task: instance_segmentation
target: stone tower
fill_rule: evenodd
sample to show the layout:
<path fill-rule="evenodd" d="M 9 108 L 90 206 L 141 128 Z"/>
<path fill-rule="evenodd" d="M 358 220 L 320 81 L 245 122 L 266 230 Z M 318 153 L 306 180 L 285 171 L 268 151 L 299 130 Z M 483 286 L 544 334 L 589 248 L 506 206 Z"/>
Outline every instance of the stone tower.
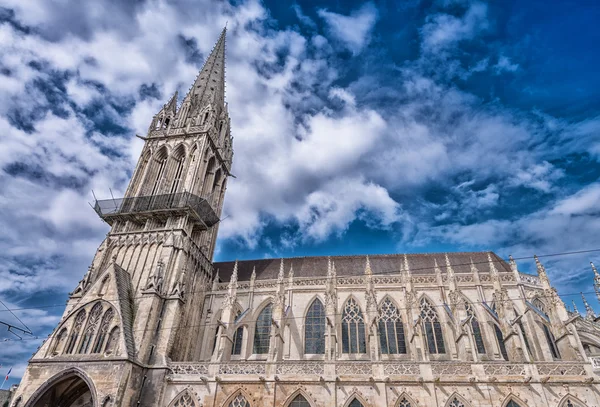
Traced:
<path fill-rule="evenodd" d="M 194 357 L 196 350 L 192 341 L 197 334 L 204 306 L 204 294 L 213 280 L 212 260 L 225 191 L 233 156 L 230 122 L 225 97 L 225 28 L 179 108 L 176 93 L 152 119 L 141 155 L 123 198 L 96 201 L 95 211 L 112 227 L 97 252 L 87 273 L 70 295 L 62 320 L 49 338 L 32 357 L 16 396 L 27 406 L 62 405 L 125 406 L 152 405 L 162 389 L 168 359 L 185 360 Z"/>

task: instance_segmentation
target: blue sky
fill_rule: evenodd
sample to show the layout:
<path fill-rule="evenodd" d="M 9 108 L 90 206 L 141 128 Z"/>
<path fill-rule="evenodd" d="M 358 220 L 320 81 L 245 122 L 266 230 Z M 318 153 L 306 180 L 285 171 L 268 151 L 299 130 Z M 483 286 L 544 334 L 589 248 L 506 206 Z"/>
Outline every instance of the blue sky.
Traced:
<path fill-rule="evenodd" d="M 0 229 L 0 298 L 12 308 L 28 308 L 17 313 L 40 337 L 48 334 L 59 320 L 67 295 L 84 273 L 108 229 L 89 207 L 92 189 L 100 197 L 123 193 L 142 146 L 134 134 L 144 134 L 152 117 L 177 89 L 184 95 L 226 22 L 228 26 L 227 57 L 227 94 L 234 132 L 234 179 L 230 179 L 216 260 L 312 255 L 489 250 L 518 257 L 600 248 L 600 109 L 599 42 L 600 5 L 592 1 L 513 1 L 493 2 L 464 0 L 360 1 L 166 1 L 162 0 L 77 2 L 0 0 Z M 600 253 L 543 258 L 552 280 L 569 306 L 572 298 L 583 308 L 575 292 L 592 290 L 589 261 L 600 261 Z M 13 382 L 18 379 L 40 340 L 2 342 L 0 360 L 4 367 L 15 364 Z M 532 260 L 520 260 L 519 268 L 532 272 Z M 591 305 L 600 310 L 594 295 L 588 295 Z M 14 321 L 6 311 L 0 319 Z"/>

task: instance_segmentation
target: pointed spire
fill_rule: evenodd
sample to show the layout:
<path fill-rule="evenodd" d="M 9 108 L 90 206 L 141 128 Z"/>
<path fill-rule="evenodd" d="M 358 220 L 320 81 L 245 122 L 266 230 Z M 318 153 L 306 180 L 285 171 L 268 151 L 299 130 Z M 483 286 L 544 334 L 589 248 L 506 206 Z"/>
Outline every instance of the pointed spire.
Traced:
<path fill-rule="evenodd" d="M 454 279 L 455 275 L 454 276 L 454 271 L 452 267 L 447 253 L 445 253 L 446 270 L 448 275 L 449 279 Z"/>
<path fill-rule="evenodd" d="M 175 92 L 169 102 L 165 105 L 163 109 L 165 112 L 169 112 L 173 114 L 174 115 L 176 114 L 177 104 L 178 95 L 178 91 L 175 91 Z"/>
<path fill-rule="evenodd" d="M 573 299 L 572 302 L 574 313 L 579 314 L 579 312 L 575 303 Z"/>
<path fill-rule="evenodd" d="M 288 284 L 291 288 L 293 285 L 293 280 L 294 276 L 293 265 L 290 265 L 290 267 L 288 275 Z"/>
<path fill-rule="evenodd" d="M 594 288 L 598 302 L 600 302 L 600 274 L 596 268 L 593 262 L 589 261 L 592 269 L 594 273 Z"/>
<path fill-rule="evenodd" d="M 250 277 L 251 282 L 254 282 L 256 279 L 256 266 L 253 266 L 253 269 L 251 275 L 251 279 Z"/>
<path fill-rule="evenodd" d="M 234 266 L 230 280 L 228 288 L 230 290 L 236 287 L 237 287 L 238 275 L 238 261 L 236 260 L 234 264 Z"/>
<path fill-rule="evenodd" d="M 471 256 L 470 259 L 470 270 L 473 275 L 474 280 L 475 284 L 479 285 L 480 283 L 479 271 L 476 266 Z"/>
<path fill-rule="evenodd" d="M 587 301 L 582 291 L 581 294 L 582 300 L 586 310 L 586 319 L 590 319 L 591 320 L 595 319 L 595 314 L 593 310 Z"/>
<path fill-rule="evenodd" d="M 225 89 L 225 57 L 226 27 L 225 27 L 210 54 L 199 73 L 192 87 L 184 99 L 195 105 L 194 107 L 201 106 L 211 103 L 224 109 Z"/>
<path fill-rule="evenodd" d="M 281 283 L 283 283 L 284 277 L 284 261 L 282 257 L 280 261 L 280 266 L 277 280 L 278 284 Z"/>
<path fill-rule="evenodd" d="M 214 279 L 213 278 L 212 290 L 215 291 L 217 290 L 217 285 L 219 281 L 219 269 L 217 269 Z"/>
<path fill-rule="evenodd" d="M 404 254 L 403 264 L 404 266 L 404 270 L 408 277 L 412 276 L 411 275 L 411 272 L 409 266 L 408 259 L 406 254 Z"/>
<path fill-rule="evenodd" d="M 370 264 L 369 256 L 367 254 L 366 258 L 365 269 L 365 275 L 373 276 L 372 275 L 372 270 Z"/>
<path fill-rule="evenodd" d="M 537 272 L 540 279 L 540 281 L 544 287 L 545 288 L 550 288 L 550 284 L 549 279 L 544 266 L 542 265 L 537 256 L 538 255 L 534 255 L 534 258 L 536 265 Z"/>
<path fill-rule="evenodd" d="M 442 274 L 441 270 L 438 264 L 437 259 L 434 258 L 434 269 L 436 276 L 438 285 L 443 285 Z"/>

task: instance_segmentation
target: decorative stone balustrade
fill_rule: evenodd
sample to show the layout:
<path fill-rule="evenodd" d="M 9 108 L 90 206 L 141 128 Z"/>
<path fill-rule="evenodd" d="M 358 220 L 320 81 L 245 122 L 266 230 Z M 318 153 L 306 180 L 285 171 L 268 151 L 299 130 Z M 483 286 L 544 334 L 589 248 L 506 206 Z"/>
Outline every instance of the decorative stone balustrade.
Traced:
<path fill-rule="evenodd" d="M 307 380 L 322 380 L 325 376 L 330 380 L 338 379 L 347 380 L 385 380 L 399 376 L 405 377 L 403 380 L 452 380 L 457 376 L 473 377 L 483 381 L 522 380 L 528 376 L 538 380 L 544 377 L 568 377 L 587 376 L 586 363 L 578 362 L 541 362 L 530 364 L 503 362 L 469 363 L 452 361 L 438 362 L 383 361 L 379 362 L 361 361 L 285 361 L 274 363 L 247 361 L 238 362 L 208 363 L 173 362 L 169 366 L 169 375 L 172 380 L 194 380 L 193 376 L 200 376 L 204 380 L 218 375 L 222 378 L 229 375 L 260 376 L 270 380 L 276 375 L 278 380 L 285 380 L 285 376 L 301 376 Z M 590 358 L 592 370 L 600 370 L 600 357 Z"/>

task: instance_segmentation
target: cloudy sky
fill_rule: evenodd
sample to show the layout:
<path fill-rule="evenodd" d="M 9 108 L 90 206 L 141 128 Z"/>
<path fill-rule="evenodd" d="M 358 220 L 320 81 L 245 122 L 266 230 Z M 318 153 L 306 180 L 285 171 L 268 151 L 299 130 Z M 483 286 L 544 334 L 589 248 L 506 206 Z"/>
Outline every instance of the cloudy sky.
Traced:
<path fill-rule="evenodd" d="M 233 126 L 235 157 L 221 228 L 216 260 L 291 256 L 410 252 L 495 250 L 499 255 L 521 257 L 600 248 L 600 77 L 597 73 L 600 9 L 596 1 L 511 1 L 495 2 L 460 0 L 304 1 L 108 0 L 89 2 L 62 0 L 0 0 L 0 299 L 18 315 L 40 337 L 48 334 L 59 319 L 67 295 L 84 273 L 108 228 L 91 210 L 92 190 L 101 198 L 123 193 L 142 146 L 134 134 L 145 134 L 151 118 L 176 90 L 184 95 L 224 26 L 227 22 L 227 94 Z M 542 258 L 553 280 L 569 306 L 573 298 L 583 308 L 576 292 L 592 290 L 589 260 L 600 260 L 600 252 Z M 0 375 L 14 363 L 13 383 L 21 376 L 27 359 L 41 342 L 37 340 L 3 342 L 0 346 Z M 532 260 L 519 260 L 520 269 L 531 272 Z M 0 320 L 17 322 L 7 311 L 0 311 Z M 592 294 L 587 298 L 600 311 Z M 0 339 L 14 337 L 2 331 Z"/>

